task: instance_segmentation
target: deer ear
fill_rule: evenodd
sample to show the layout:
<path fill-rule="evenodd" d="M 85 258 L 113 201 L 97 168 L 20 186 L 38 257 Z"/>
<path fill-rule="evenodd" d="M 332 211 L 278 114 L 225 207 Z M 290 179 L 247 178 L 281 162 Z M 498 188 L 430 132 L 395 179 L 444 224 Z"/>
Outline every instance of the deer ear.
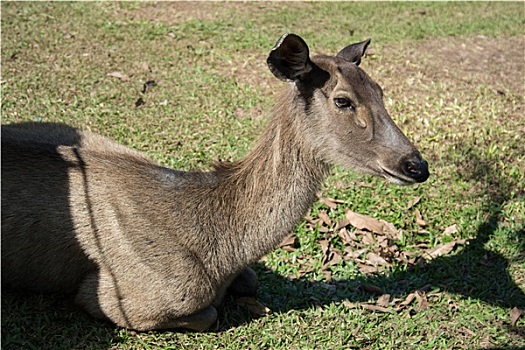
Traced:
<path fill-rule="evenodd" d="M 359 65 L 368 45 L 369 45 L 372 39 L 368 39 L 362 42 L 353 44 L 346 47 L 339 52 L 337 56 L 357 65 Z"/>
<path fill-rule="evenodd" d="M 302 38 L 294 34 L 284 34 L 279 40 L 271 51 L 267 59 L 268 66 L 271 72 L 278 78 L 285 81 L 294 81 L 299 80 L 312 70 L 312 65 L 309 56 L 309 48 Z"/>

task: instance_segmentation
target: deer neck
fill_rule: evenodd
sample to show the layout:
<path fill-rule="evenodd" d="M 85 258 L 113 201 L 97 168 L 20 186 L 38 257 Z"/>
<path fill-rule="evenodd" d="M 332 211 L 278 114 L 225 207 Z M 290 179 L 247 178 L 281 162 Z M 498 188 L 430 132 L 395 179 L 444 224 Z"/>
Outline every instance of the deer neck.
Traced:
<path fill-rule="evenodd" d="M 290 107 L 290 99 L 286 99 L 288 103 L 277 104 L 272 118 L 258 142 L 249 154 L 242 160 L 223 166 L 219 166 L 217 172 L 222 183 L 217 189 L 217 193 L 226 209 L 224 213 L 234 213 L 217 240 L 223 251 L 218 256 L 233 256 L 246 265 L 256 261 L 276 247 L 303 217 L 314 200 L 321 183 L 328 172 L 329 166 L 319 158 L 304 140 L 300 138 L 301 118 L 295 115 L 295 110 Z"/>

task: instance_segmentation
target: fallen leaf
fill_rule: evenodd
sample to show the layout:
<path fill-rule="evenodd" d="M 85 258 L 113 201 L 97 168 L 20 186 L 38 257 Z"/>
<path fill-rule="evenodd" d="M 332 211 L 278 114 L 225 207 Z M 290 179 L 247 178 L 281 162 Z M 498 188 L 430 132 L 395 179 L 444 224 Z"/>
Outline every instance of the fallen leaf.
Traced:
<path fill-rule="evenodd" d="M 322 265 L 321 270 L 325 271 L 329 270 L 329 267 L 338 264 L 342 259 L 342 254 L 336 249 L 331 246 L 329 240 L 323 239 L 319 241 L 321 248 L 323 252 Z"/>
<path fill-rule="evenodd" d="M 319 198 L 319 201 L 327 206 L 332 209 L 336 209 L 337 207 L 337 203 L 335 199 L 331 198 Z"/>
<path fill-rule="evenodd" d="M 346 226 L 350 224 L 350 222 L 347 218 L 337 221 L 336 225 L 334 229 L 336 231 L 340 229 L 342 229 L 346 227 Z"/>
<path fill-rule="evenodd" d="M 328 282 L 330 282 L 332 278 L 332 272 L 329 270 L 326 269 L 322 270 L 323 279 Z"/>
<path fill-rule="evenodd" d="M 387 235 L 396 239 L 399 239 L 399 234 L 393 225 L 383 220 L 379 220 L 368 216 L 356 213 L 348 209 L 346 211 L 346 219 L 349 219 L 350 224 L 358 229 L 365 230 L 373 232 L 380 234 Z"/>
<path fill-rule="evenodd" d="M 425 253 L 425 258 L 428 260 L 434 259 L 440 256 L 446 255 L 452 251 L 456 245 L 460 245 L 464 244 L 467 240 L 456 240 L 458 241 L 453 241 L 442 245 Z"/>
<path fill-rule="evenodd" d="M 407 207 L 406 209 L 408 210 L 412 208 L 414 206 L 420 201 L 421 197 L 417 196 L 415 197 L 407 203 Z"/>
<path fill-rule="evenodd" d="M 358 266 L 360 272 L 364 274 L 370 274 L 375 273 L 377 272 L 377 268 L 373 266 L 363 264 L 359 263 Z"/>
<path fill-rule="evenodd" d="M 415 292 L 415 296 L 418 301 L 418 311 L 428 309 L 429 305 L 426 295 L 427 294 L 423 291 L 419 290 Z"/>
<path fill-rule="evenodd" d="M 124 81 L 127 81 L 129 78 L 129 76 L 120 72 L 114 71 L 116 72 L 111 72 L 106 75 L 108 76 L 120 79 Z"/>
<path fill-rule="evenodd" d="M 325 255 L 329 249 L 330 242 L 326 239 L 322 239 L 318 241 L 321 247 L 324 256 Z"/>
<path fill-rule="evenodd" d="M 416 220 L 416 224 L 422 227 L 425 227 L 427 225 L 425 221 L 424 221 L 422 216 L 419 210 L 417 209 L 415 209 Z"/>
<path fill-rule="evenodd" d="M 401 304 L 402 305 L 407 306 L 412 303 L 413 300 L 416 299 L 415 293 L 410 293 L 406 298 Z"/>
<path fill-rule="evenodd" d="M 368 310 L 375 312 L 389 313 L 393 313 L 393 311 L 387 308 L 381 306 L 368 304 L 361 304 L 361 307 Z"/>
<path fill-rule="evenodd" d="M 456 224 L 452 224 L 454 225 L 449 226 L 444 230 L 443 234 L 448 235 L 452 235 L 450 234 L 456 233 L 458 232 L 458 228 Z"/>
<path fill-rule="evenodd" d="M 366 245 L 372 245 L 375 241 L 371 233 L 369 232 L 364 232 L 363 239 L 362 238 L 362 243 Z"/>
<path fill-rule="evenodd" d="M 260 316 L 263 316 L 271 313 L 271 310 L 263 304 L 258 301 L 257 299 L 250 297 L 243 297 L 236 299 L 237 304 L 241 306 L 249 311 L 253 314 Z"/>
<path fill-rule="evenodd" d="M 367 254 L 366 259 L 369 264 L 374 266 L 377 265 L 387 266 L 391 266 L 392 265 L 385 260 L 385 259 L 378 255 L 372 252 L 371 252 Z"/>
<path fill-rule="evenodd" d="M 377 240 L 379 247 L 384 248 L 388 248 L 390 246 L 388 238 L 384 236 L 380 236 L 376 238 L 378 239 Z"/>
<path fill-rule="evenodd" d="M 385 307 L 385 308 L 389 306 L 390 302 L 390 294 L 382 294 L 378 299 L 376 303 L 378 306 Z"/>
<path fill-rule="evenodd" d="M 396 309 L 398 312 L 404 309 L 410 305 L 416 298 L 415 293 L 410 293 L 405 299 L 404 301 L 400 303 L 398 307 Z"/>
<path fill-rule="evenodd" d="M 368 251 L 368 248 L 365 248 L 357 250 L 353 250 L 352 248 L 348 247 L 344 249 L 346 250 L 345 251 L 349 256 L 350 258 L 355 259 L 359 258 L 362 255 Z"/>
<path fill-rule="evenodd" d="M 352 238 L 348 232 L 345 228 L 343 228 L 339 230 L 336 230 L 337 234 L 343 243 L 343 244 L 348 245 L 352 243 Z"/>
<path fill-rule="evenodd" d="M 281 242 L 280 247 L 281 248 L 287 251 L 292 252 L 299 248 L 299 241 L 295 234 L 291 234 L 288 236 Z"/>
<path fill-rule="evenodd" d="M 318 214 L 318 215 L 322 222 L 326 224 L 327 226 L 331 226 L 332 225 L 332 221 L 328 215 L 326 211 L 322 210 L 320 210 Z"/>
<path fill-rule="evenodd" d="M 318 231 L 322 233 L 326 233 L 331 232 L 331 229 L 329 227 L 325 226 L 320 226 L 318 229 Z"/>
<path fill-rule="evenodd" d="M 517 322 L 521 316 L 525 314 L 525 310 L 524 309 L 520 309 L 516 307 L 510 310 L 511 324 L 513 327 L 516 326 Z"/>
<path fill-rule="evenodd" d="M 304 219 L 306 221 L 310 224 L 315 226 L 320 220 L 316 218 L 314 218 L 310 215 L 309 214 L 305 216 Z"/>
<path fill-rule="evenodd" d="M 465 327 L 463 327 L 459 330 L 461 330 L 465 333 L 469 334 L 472 337 L 476 336 L 476 333 L 469 329 Z"/>
<path fill-rule="evenodd" d="M 358 304 L 350 302 L 346 300 L 345 300 L 341 303 L 346 307 L 347 307 L 351 309 L 358 308 Z"/>

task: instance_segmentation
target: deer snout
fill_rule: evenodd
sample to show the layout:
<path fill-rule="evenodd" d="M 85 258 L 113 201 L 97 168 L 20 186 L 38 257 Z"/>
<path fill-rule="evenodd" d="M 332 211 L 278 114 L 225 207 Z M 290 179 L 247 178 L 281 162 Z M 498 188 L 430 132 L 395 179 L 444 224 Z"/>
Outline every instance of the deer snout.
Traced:
<path fill-rule="evenodd" d="M 418 152 L 407 159 L 404 160 L 402 164 L 402 170 L 405 175 L 410 178 L 419 183 L 423 182 L 427 180 L 429 176 L 428 165 L 427 161 L 424 160 Z"/>

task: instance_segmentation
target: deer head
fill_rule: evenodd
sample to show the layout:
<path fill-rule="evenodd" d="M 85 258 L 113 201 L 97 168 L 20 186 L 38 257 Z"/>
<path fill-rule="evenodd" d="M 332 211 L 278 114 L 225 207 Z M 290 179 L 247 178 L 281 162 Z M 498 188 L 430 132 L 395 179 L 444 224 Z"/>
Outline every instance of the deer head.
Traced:
<path fill-rule="evenodd" d="M 396 184 L 406 185 L 425 181 L 429 176 L 428 165 L 419 152 L 395 124 L 386 110 L 383 101 L 383 90 L 358 66 L 371 39 L 350 45 L 341 50 L 336 56 L 321 56 L 309 57 L 309 48 L 302 38 L 293 34 L 285 34 L 280 39 L 270 53 L 267 62 L 270 69 L 277 78 L 292 83 L 295 95 L 294 107 L 304 109 L 303 113 L 295 113 L 303 118 L 300 122 L 307 138 L 306 142 L 325 162 L 339 164 L 363 172 L 383 177 Z"/>

